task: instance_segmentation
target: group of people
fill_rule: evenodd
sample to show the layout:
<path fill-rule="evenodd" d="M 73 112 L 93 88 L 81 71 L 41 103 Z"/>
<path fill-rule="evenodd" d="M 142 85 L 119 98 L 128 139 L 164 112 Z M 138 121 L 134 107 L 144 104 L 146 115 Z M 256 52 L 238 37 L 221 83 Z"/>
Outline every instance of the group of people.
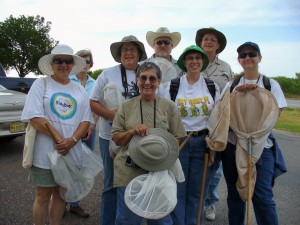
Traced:
<path fill-rule="evenodd" d="M 145 165 L 157 163 L 157 168 L 167 169 L 163 164 L 168 165 L 175 154 L 179 160 L 185 180 L 177 183 L 177 204 L 171 212 L 158 219 L 147 219 L 148 225 L 175 225 L 196 224 L 204 166 L 204 156 L 207 150 L 205 138 L 209 134 L 207 123 L 211 112 L 228 89 L 235 89 L 246 84 L 252 84 L 265 89 L 264 76 L 257 70 L 262 57 L 259 46 L 252 42 L 246 42 L 237 48 L 239 63 L 243 69 L 238 81 L 234 82 L 233 75 L 229 64 L 219 59 L 219 54 L 225 49 L 227 41 L 223 33 L 213 28 L 204 28 L 196 31 L 195 44 L 188 46 L 176 61 L 170 52 L 180 43 L 181 37 L 180 32 L 171 32 L 167 27 L 159 27 L 156 32 L 150 31 L 146 34 L 147 43 L 154 49 L 154 54 L 148 59 L 143 43 L 132 35 L 125 36 L 120 41 L 111 44 L 110 49 L 113 58 L 118 64 L 103 71 L 95 81 L 87 73 L 93 65 L 93 56 L 89 49 L 80 50 L 75 55 L 68 45 L 57 45 L 49 55 L 42 57 L 39 62 L 39 69 L 48 77 L 35 80 L 29 92 L 22 116 L 22 120 L 29 120 L 37 130 L 34 152 L 33 165 L 29 173 L 29 181 L 36 186 L 36 195 L 33 207 L 33 220 L 35 225 L 45 225 L 48 214 L 48 206 L 51 225 L 61 224 L 66 207 L 66 204 L 59 194 L 59 186 L 55 183 L 46 154 L 56 150 L 62 155 L 70 154 L 78 167 L 82 166 L 81 147 L 84 141 L 92 151 L 96 140 L 95 128 L 99 117 L 99 146 L 104 168 L 103 190 L 101 200 L 100 225 L 141 225 L 142 218 L 130 209 L 124 199 L 126 188 L 131 181 L 139 176 L 155 170 L 156 164 L 150 167 Z M 223 173 L 227 184 L 228 191 L 227 202 L 229 211 L 228 218 L 230 225 L 243 225 L 245 220 L 245 203 L 236 185 L 239 178 L 239 168 L 235 165 L 237 139 L 235 133 L 228 129 L 223 132 L 229 132 L 228 145 L 224 151 L 216 153 L 213 164 L 208 167 L 205 181 L 201 220 L 214 220 L 216 215 L 215 204 L 219 199 L 217 188 Z M 256 163 L 256 181 L 252 200 L 258 224 L 278 224 L 277 214 L 272 191 L 277 164 L 284 166 L 283 158 L 279 163 L 274 154 L 280 155 L 280 150 L 270 134 L 265 141 L 259 163 Z M 102 91 L 110 84 L 114 84 L 115 92 L 124 99 L 119 108 L 113 109 L 107 107 Z M 181 148 L 176 150 L 166 147 L 161 151 L 152 151 L 150 145 L 160 150 L 162 146 L 169 146 L 172 140 L 159 138 L 146 138 L 155 133 L 157 129 L 166 131 L 175 137 Z M 152 59 L 162 58 L 175 68 L 174 79 L 162 85 L 164 72 Z M 275 96 L 279 109 L 287 106 L 282 90 L 276 80 L 270 79 L 270 92 Z M 80 202 L 71 202 L 70 211 L 87 218 L 89 214 L 80 206 Z M 45 122 L 49 123 L 60 138 L 56 143 L 52 140 L 51 135 L 45 127 Z M 137 149 L 134 154 L 129 143 L 136 137 L 141 137 Z M 111 146 L 112 141 L 119 150 L 112 153 Z"/>

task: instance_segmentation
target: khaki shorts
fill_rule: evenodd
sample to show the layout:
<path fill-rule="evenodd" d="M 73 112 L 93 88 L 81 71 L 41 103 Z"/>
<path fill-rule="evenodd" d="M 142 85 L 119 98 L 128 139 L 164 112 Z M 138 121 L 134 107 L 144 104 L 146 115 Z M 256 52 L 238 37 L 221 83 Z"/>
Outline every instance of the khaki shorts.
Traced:
<path fill-rule="evenodd" d="M 49 169 L 44 169 L 33 166 L 32 166 L 29 173 L 28 180 L 31 183 L 39 187 L 54 187 L 59 185 L 55 182 L 52 171 Z"/>

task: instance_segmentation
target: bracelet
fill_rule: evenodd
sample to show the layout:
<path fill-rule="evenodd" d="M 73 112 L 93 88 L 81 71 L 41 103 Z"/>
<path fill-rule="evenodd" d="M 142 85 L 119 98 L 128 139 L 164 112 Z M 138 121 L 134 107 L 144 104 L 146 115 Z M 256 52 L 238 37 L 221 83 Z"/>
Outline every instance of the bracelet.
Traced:
<path fill-rule="evenodd" d="M 78 141 L 78 139 L 76 139 L 73 135 L 72 138 L 75 143 L 79 142 Z"/>

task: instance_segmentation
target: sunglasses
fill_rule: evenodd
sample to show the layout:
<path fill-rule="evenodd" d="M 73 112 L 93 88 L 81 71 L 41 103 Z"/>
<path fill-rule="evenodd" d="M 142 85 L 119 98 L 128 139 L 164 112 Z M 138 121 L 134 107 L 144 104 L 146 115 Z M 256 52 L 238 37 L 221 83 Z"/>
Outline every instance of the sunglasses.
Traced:
<path fill-rule="evenodd" d="M 248 56 L 251 58 L 257 57 L 258 56 L 258 52 L 254 51 L 250 52 L 245 52 L 239 53 L 239 58 L 244 59 Z"/>
<path fill-rule="evenodd" d="M 64 58 L 66 59 L 59 58 L 55 58 L 54 60 L 53 58 L 53 63 L 56 64 L 63 64 L 64 63 L 68 65 L 73 64 L 73 58 Z"/>
<path fill-rule="evenodd" d="M 85 60 L 86 64 L 90 64 L 92 62 L 89 60 Z"/>
<path fill-rule="evenodd" d="M 152 83 L 156 83 L 158 80 L 158 78 L 154 76 L 150 76 L 148 77 L 144 75 L 142 75 L 137 78 L 141 81 L 139 82 L 145 83 L 149 78 L 149 82 Z"/>
<path fill-rule="evenodd" d="M 155 42 L 157 46 L 158 45 L 162 45 L 162 44 L 166 45 L 170 45 L 171 43 L 171 41 L 167 40 L 159 40 Z"/>

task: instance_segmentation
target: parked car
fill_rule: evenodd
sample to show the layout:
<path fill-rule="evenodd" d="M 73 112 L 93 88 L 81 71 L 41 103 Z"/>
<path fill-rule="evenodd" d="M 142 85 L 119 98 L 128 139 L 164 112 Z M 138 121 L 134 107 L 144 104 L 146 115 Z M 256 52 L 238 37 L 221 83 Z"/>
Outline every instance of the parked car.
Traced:
<path fill-rule="evenodd" d="M 7 77 L 7 76 L 0 62 L 0 85 L 1 85 L 10 90 L 12 90 L 22 92 L 27 94 L 32 84 L 38 77 L 38 75 L 36 78 L 22 77 Z"/>
<path fill-rule="evenodd" d="M 11 140 L 19 136 L 24 134 L 27 123 L 21 121 L 21 116 L 24 105 L 26 100 L 27 94 L 22 93 L 20 92 L 9 90 L 1 85 L 0 86 L 0 140 Z"/>

